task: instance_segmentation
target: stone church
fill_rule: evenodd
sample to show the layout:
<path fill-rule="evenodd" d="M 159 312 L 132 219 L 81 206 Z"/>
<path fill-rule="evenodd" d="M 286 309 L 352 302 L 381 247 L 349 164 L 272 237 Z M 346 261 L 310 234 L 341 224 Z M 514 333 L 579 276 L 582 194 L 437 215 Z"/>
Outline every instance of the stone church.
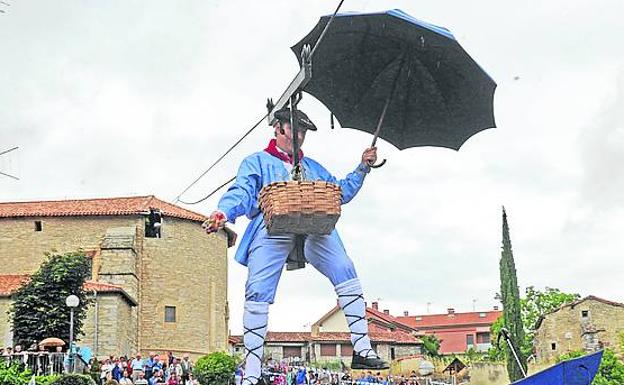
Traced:
<path fill-rule="evenodd" d="M 153 351 L 163 353 L 171 350 L 175 354 L 190 353 L 193 357 L 227 349 L 228 327 L 227 283 L 227 233 L 207 235 L 200 226 L 206 218 L 202 215 L 165 202 L 153 196 L 76 200 L 0 203 L 0 343 L 10 346 L 12 337 L 6 311 L 10 304 L 12 293 L 36 271 L 48 252 L 61 253 L 83 249 L 91 260 L 92 275 L 84 287 L 95 300 L 88 310 L 79 344 L 90 346 L 97 356 L 144 354 Z"/>

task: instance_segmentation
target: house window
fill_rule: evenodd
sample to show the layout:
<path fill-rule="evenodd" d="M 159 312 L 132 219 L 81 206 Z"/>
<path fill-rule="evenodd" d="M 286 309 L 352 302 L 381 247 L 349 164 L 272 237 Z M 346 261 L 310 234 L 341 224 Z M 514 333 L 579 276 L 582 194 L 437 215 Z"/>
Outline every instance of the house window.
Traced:
<path fill-rule="evenodd" d="M 336 355 L 336 344 L 321 344 L 320 346 L 320 350 L 321 356 L 326 357 L 335 357 Z"/>
<path fill-rule="evenodd" d="M 394 360 L 396 356 L 395 349 L 395 347 L 391 347 L 390 351 L 391 359 L 392 360 Z"/>
<path fill-rule="evenodd" d="M 484 333 L 477 333 L 477 343 L 482 344 L 486 344 L 491 342 L 490 339 L 490 333 L 486 332 L 482 332 Z"/>
<path fill-rule="evenodd" d="M 589 311 L 587 310 L 582 310 L 582 316 L 583 318 L 587 318 L 589 315 Z"/>
<path fill-rule="evenodd" d="M 556 343 L 552 342 L 554 343 L 551 343 L 551 350 L 553 350 L 553 351 L 557 349 Z"/>
<path fill-rule="evenodd" d="M 474 345 L 474 335 L 470 334 L 466 335 L 466 343 L 468 347 L 470 347 Z"/>
<path fill-rule="evenodd" d="M 344 357 L 351 357 L 353 353 L 353 348 L 352 344 L 348 343 L 349 344 L 341 344 L 341 356 Z"/>
<path fill-rule="evenodd" d="M 40 221 L 34 221 L 34 228 L 36 232 L 38 232 L 42 231 L 42 222 Z"/>
<path fill-rule="evenodd" d="M 165 322 L 172 322 L 172 323 L 176 322 L 176 307 L 174 306 L 165 306 Z"/>

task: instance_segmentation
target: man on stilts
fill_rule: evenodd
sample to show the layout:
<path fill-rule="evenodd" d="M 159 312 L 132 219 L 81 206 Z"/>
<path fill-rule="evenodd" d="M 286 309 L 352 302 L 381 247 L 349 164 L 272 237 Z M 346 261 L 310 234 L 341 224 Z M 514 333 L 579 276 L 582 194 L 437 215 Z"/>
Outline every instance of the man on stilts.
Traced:
<path fill-rule="evenodd" d="M 290 173 L 293 167 L 293 154 L 290 121 L 290 110 L 286 108 L 275 113 L 276 120 L 273 125 L 275 137 L 265 150 L 252 154 L 243 160 L 234 183 L 219 201 L 218 210 L 212 213 L 204 225 L 208 233 L 215 232 L 229 222 L 233 223 L 237 217 L 245 215 L 251 220 L 241 241 L 235 259 L 248 267 L 243 321 L 245 354 L 245 374 L 243 385 L 262 384 L 261 373 L 264 340 L 267 331 L 269 304 L 273 303 L 278 282 L 285 263 L 289 269 L 303 267 L 299 261 L 301 256 L 331 281 L 350 329 L 354 349 L 351 367 L 355 369 L 387 369 L 389 364 L 379 358 L 371 346 L 365 314 L 365 305 L 362 288 L 353 265 L 335 229 L 330 235 L 313 235 L 299 236 L 292 234 L 268 235 L 258 204 L 259 191 L 265 186 L 273 182 L 290 180 Z M 374 164 L 377 158 L 376 147 L 370 147 L 363 152 L 361 162 L 354 171 L 341 180 L 335 178 L 317 162 L 299 153 L 306 180 L 326 181 L 337 184 L 342 188 L 342 204 L 348 203 L 358 193 L 370 168 L 368 164 Z M 296 109 L 293 118 L 298 120 L 298 143 L 303 144 L 307 130 L 316 131 L 316 127 L 302 111 Z"/>

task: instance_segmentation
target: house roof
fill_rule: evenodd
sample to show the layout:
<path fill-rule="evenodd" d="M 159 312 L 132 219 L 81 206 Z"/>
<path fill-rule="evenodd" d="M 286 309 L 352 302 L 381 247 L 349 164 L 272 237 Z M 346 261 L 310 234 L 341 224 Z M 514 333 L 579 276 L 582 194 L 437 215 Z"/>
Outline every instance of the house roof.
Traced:
<path fill-rule="evenodd" d="M 491 325 L 502 315 L 502 311 L 495 311 L 475 312 L 425 315 L 405 316 L 396 317 L 399 322 L 406 324 L 415 329 L 422 329 L 446 327 L 452 327 L 464 325 Z"/>
<path fill-rule="evenodd" d="M 370 307 L 366 307 L 366 318 L 370 321 L 375 321 L 388 325 L 388 327 L 395 329 L 396 328 L 404 330 L 409 332 L 416 330 L 408 324 L 391 315 L 381 312 Z M 328 319 L 341 309 L 337 304 L 318 320 L 313 324 L 319 326 Z"/>
<path fill-rule="evenodd" d="M 29 281 L 31 275 L 25 274 L 15 274 L 11 275 L 0 275 L 0 297 L 9 297 L 23 285 Z M 139 305 L 123 288 L 117 285 L 93 281 L 86 281 L 83 287 L 86 291 L 95 291 L 98 293 L 120 293 L 128 302 L 134 306 Z"/>
<path fill-rule="evenodd" d="M 537 323 L 536 321 L 535 329 L 538 329 L 545 318 L 547 316 L 554 313 L 567 307 L 573 308 L 585 301 L 590 300 L 596 301 L 608 305 L 619 307 L 624 307 L 624 304 L 612 301 L 607 300 L 593 295 L 589 295 L 576 301 L 562 305 L 558 308 L 550 312 L 544 314 L 539 317 Z"/>
<path fill-rule="evenodd" d="M 44 201 L 18 202 L 8 202 L 0 203 L 0 218 L 37 217 L 95 216 L 107 216 L 140 215 L 147 213 L 151 209 L 159 209 L 165 217 L 172 217 L 202 222 L 206 220 L 206 216 L 163 201 L 152 195 L 146 196 L 109 198 L 70 200 Z"/>
<path fill-rule="evenodd" d="M 321 332 L 313 336 L 311 332 L 276 332 L 268 331 L 265 340 L 268 343 L 280 343 L 297 342 L 301 343 L 310 342 L 342 342 L 351 343 L 351 334 L 348 332 Z M 389 342 L 399 344 L 421 344 L 420 339 L 408 333 L 400 331 L 394 331 L 390 332 L 383 330 L 376 330 L 372 327 L 368 333 L 372 342 Z M 242 336 L 236 335 L 229 336 L 229 342 L 233 344 L 242 344 Z"/>

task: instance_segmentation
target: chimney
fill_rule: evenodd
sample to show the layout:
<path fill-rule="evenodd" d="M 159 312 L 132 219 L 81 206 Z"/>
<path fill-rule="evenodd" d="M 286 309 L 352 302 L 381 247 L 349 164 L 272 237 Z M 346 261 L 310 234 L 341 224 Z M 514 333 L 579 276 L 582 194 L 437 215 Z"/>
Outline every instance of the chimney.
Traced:
<path fill-rule="evenodd" d="M 390 314 L 388 309 L 384 309 L 383 312 L 384 314 L 389 315 L 390 315 Z"/>
<path fill-rule="evenodd" d="M 494 311 L 498 311 L 499 310 L 499 306 L 495 306 L 493 307 Z"/>
<path fill-rule="evenodd" d="M 408 311 L 404 311 L 403 314 L 405 317 L 409 316 L 409 312 Z"/>
<path fill-rule="evenodd" d="M 379 302 L 375 301 L 373 302 L 372 303 L 372 307 L 373 309 L 378 311 L 378 303 Z"/>
<path fill-rule="evenodd" d="M 447 310 L 449 315 L 451 315 L 455 313 L 455 309 L 453 308 L 448 308 Z"/>

